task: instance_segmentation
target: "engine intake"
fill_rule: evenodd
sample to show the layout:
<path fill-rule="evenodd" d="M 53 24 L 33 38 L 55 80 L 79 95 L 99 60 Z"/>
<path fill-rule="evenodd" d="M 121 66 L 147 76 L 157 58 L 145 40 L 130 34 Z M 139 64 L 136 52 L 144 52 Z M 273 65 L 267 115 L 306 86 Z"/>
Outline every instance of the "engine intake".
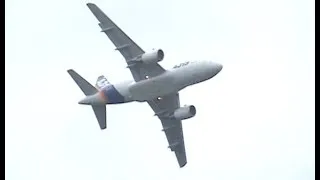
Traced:
<path fill-rule="evenodd" d="M 195 106 L 191 105 L 189 106 L 185 106 L 178 109 L 174 111 L 173 116 L 174 119 L 177 120 L 181 120 L 188 119 L 195 116 L 196 114 L 196 110 Z"/>
<path fill-rule="evenodd" d="M 164 52 L 160 49 L 157 50 L 152 52 L 146 53 L 144 53 L 141 57 L 141 61 L 148 64 L 151 63 L 156 63 L 162 61 L 164 57 Z"/>

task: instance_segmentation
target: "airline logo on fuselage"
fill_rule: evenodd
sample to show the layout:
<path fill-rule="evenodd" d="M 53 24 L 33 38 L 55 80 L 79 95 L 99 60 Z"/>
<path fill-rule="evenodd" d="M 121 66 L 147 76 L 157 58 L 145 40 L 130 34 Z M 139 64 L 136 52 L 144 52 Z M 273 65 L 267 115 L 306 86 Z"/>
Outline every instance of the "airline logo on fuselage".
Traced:
<path fill-rule="evenodd" d="M 187 65 L 191 62 L 187 61 L 189 62 L 180 63 L 179 65 L 176 65 L 172 68 L 179 68 Z"/>

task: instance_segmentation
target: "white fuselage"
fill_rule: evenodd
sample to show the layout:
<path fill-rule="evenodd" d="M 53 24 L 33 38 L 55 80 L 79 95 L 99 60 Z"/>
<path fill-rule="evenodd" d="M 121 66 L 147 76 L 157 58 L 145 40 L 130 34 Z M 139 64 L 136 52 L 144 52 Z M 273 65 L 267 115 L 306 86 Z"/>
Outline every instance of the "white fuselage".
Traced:
<path fill-rule="evenodd" d="M 125 102 L 137 101 L 141 102 L 157 98 L 168 94 L 175 93 L 179 91 L 188 86 L 210 79 L 221 71 L 222 65 L 209 61 L 200 61 L 196 62 L 189 62 L 183 63 L 178 66 L 176 66 L 172 69 L 168 70 L 162 74 L 155 77 L 147 78 L 138 82 L 133 81 L 129 81 L 113 84 L 115 89 L 124 97 Z"/>

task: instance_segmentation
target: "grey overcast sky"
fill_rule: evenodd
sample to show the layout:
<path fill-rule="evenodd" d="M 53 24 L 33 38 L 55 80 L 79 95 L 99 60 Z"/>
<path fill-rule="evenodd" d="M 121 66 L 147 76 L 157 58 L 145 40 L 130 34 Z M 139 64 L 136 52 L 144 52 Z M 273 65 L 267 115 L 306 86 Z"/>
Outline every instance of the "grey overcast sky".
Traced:
<path fill-rule="evenodd" d="M 108 129 L 104 131 L 100 130 L 91 108 L 76 104 L 84 95 L 65 71 L 71 67 L 93 84 L 101 73 L 112 83 L 132 78 L 120 53 L 114 51 L 114 46 L 100 30 L 97 21 L 86 6 L 89 1 L 69 0 L 46 1 L 42 0 L 6 0 L 5 9 L 5 99 L 5 175 L 7 180 L 53 180 L 122 179 L 161 180 L 165 179 L 188 180 L 194 179 L 245 180 L 310 180 L 315 178 L 315 55 L 315 2 L 311 0 L 270 0 L 266 1 L 250 0 L 199 0 L 195 1 L 173 0 L 92 0 L 121 28 L 138 44 L 146 51 L 156 48 L 162 48 L 166 56 L 161 65 L 168 69 L 181 62 L 192 60 L 211 60 L 224 64 L 223 70 L 213 79 L 186 89 L 181 92 L 181 104 L 195 105 L 198 111 L 196 117 L 183 122 L 188 163 L 184 168 L 180 169 L 174 155 L 167 147 L 167 142 L 160 123 L 148 105 L 143 103 L 133 103 L 107 107 Z"/>

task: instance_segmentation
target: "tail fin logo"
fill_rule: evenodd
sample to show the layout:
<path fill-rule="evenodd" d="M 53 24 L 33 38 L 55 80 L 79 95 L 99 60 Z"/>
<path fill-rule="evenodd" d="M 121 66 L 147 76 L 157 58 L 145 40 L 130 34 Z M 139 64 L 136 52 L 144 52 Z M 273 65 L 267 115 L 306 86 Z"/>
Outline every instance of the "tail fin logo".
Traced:
<path fill-rule="evenodd" d="M 102 76 L 99 76 L 97 80 L 95 85 L 97 89 L 101 89 L 105 87 L 110 84 L 106 77 L 104 75 L 100 75 Z"/>

